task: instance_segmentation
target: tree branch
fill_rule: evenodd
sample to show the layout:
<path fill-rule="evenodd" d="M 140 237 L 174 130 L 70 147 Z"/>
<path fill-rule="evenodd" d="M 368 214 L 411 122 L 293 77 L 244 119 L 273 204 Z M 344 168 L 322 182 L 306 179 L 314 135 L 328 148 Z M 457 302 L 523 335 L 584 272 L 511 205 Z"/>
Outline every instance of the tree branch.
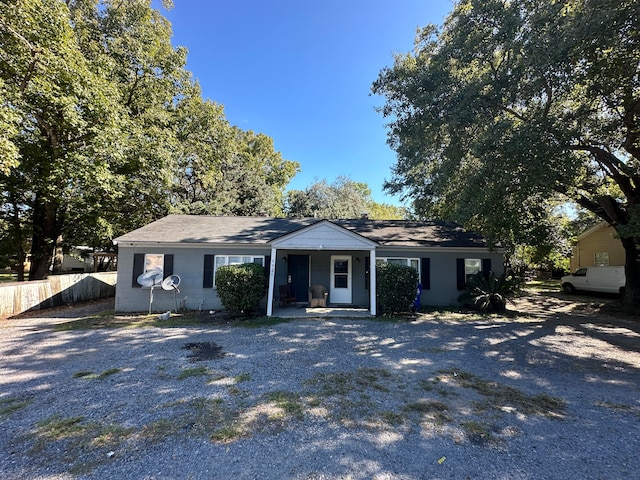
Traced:
<path fill-rule="evenodd" d="M 634 170 L 626 165 L 613 154 L 601 147 L 590 145 L 577 144 L 569 146 L 570 149 L 578 151 L 585 151 L 591 153 L 596 161 L 602 168 L 606 170 L 611 177 L 621 189 L 623 194 L 628 198 L 635 198 L 638 194 L 638 190 L 632 185 L 631 178 L 637 183 L 638 178 Z"/>
<path fill-rule="evenodd" d="M 623 118 L 623 123 L 627 131 L 627 134 L 621 146 L 636 159 L 640 160 L 640 147 L 638 146 L 640 138 L 640 129 L 635 119 L 636 117 L 640 115 L 640 99 L 637 99 L 626 112 Z"/>

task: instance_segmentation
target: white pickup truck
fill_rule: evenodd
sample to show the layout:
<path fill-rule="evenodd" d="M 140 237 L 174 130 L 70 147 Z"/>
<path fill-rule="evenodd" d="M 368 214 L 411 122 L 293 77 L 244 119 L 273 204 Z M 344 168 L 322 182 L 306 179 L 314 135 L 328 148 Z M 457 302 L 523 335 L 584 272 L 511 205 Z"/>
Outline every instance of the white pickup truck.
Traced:
<path fill-rule="evenodd" d="M 589 291 L 607 293 L 622 293 L 625 285 L 625 266 L 602 267 L 592 266 L 579 268 L 575 273 L 561 278 L 561 286 L 566 293 L 573 293 L 578 290 L 581 291 Z"/>

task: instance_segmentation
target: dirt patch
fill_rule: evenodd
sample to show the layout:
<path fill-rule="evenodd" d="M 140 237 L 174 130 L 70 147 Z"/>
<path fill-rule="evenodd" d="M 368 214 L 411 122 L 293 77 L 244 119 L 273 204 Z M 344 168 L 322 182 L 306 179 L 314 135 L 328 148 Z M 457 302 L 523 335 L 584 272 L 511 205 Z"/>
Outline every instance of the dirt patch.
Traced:
<path fill-rule="evenodd" d="M 223 351 L 222 347 L 213 342 L 194 342 L 185 344 L 182 348 L 190 351 L 187 357 L 191 362 L 211 360 L 224 358 L 227 354 Z"/>

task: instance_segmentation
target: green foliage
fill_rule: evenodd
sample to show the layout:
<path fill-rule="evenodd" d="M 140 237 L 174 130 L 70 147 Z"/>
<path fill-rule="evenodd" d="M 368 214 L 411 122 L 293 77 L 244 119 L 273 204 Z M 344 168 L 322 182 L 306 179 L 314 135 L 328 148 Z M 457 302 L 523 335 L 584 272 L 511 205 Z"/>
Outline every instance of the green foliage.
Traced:
<path fill-rule="evenodd" d="M 331 185 L 325 180 L 316 181 L 304 190 L 290 190 L 285 197 L 285 215 L 299 217 L 313 217 L 333 219 L 356 219 L 365 214 L 372 219 L 405 219 L 408 215 L 407 210 L 401 207 L 376 203 L 371 197 L 371 191 L 367 184 L 362 182 L 356 182 L 345 176 L 339 176 Z"/>
<path fill-rule="evenodd" d="M 520 278 L 516 277 L 507 277 L 504 273 L 497 278 L 492 271 L 487 276 L 483 272 L 479 272 L 467 280 L 467 292 L 459 296 L 458 301 L 468 304 L 481 311 L 492 313 L 503 313 L 506 309 L 506 302 L 516 295 L 520 293 L 522 289 L 522 282 Z"/>
<path fill-rule="evenodd" d="M 66 250 L 73 245 L 87 245 L 100 250 L 113 250 L 113 238 L 172 212 L 241 215 L 261 214 L 280 215 L 285 186 L 300 168 L 297 163 L 283 160 L 270 137 L 229 126 L 221 105 L 202 100 L 200 89 L 186 69 L 186 49 L 172 46 L 171 25 L 148 0 L 23 0 L 19 2 L 0 0 L 0 187 L 3 195 L 0 205 L 0 262 L 21 266 L 30 252 L 30 279 L 44 278 L 49 272 L 53 249 Z"/>
<path fill-rule="evenodd" d="M 396 56 L 393 67 L 382 70 L 372 89 L 387 98 L 381 113 L 390 119 L 389 142 L 399 156 L 387 189 L 411 199 L 418 215 L 454 220 L 504 245 L 521 243 L 533 245 L 550 240 L 554 197 L 559 194 L 617 227 L 634 270 L 629 276 L 625 300 L 640 306 L 640 265 L 637 254 L 640 238 L 640 136 L 638 65 L 640 61 L 640 21 L 635 0 L 555 2 L 463 0 L 457 3 L 441 30 L 429 25 L 418 33 L 413 52 Z"/>
<path fill-rule="evenodd" d="M 251 263 L 223 266 L 219 267 L 216 273 L 216 286 L 218 295 L 223 305 L 227 311 L 235 313 L 240 313 L 248 316 L 258 307 L 260 300 L 264 297 L 266 284 L 265 274 L 265 270 L 262 266 Z"/>
<path fill-rule="evenodd" d="M 418 280 L 418 274 L 415 269 L 406 265 L 400 265 L 389 263 L 376 264 L 376 274 L 377 306 L 379 314 L 383 315 L 409 312 L 415 297 Z"/>

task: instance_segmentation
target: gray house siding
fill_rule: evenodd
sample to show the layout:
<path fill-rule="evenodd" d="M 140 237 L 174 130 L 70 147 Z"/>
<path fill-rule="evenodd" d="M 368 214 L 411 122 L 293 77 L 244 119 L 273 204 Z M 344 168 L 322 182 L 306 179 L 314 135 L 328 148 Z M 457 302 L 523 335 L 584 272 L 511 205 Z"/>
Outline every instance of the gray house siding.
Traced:
<path fill-rule="evenodd" d="M 150 289 L 132 285 L 135 254 L 156 254 L 173 255 L 173 274 L 180 276 L 181 280 L 179 288 L 178 301 L 183 303 L 184 307 L 189 310 L 219 310 L 223 308 L 213 285 L 207 288 L 203 287 L 205 272 L 205 255 L 247 255 L 268 257 L 271 253 L 270 249 L 263 248 L 237 248 L 231 247 L 211 248 L 157 247 L 133 247 L 119 246 L 119 263 L 115 311 L 143 311 L 148 309 L 149 305 Z M 153 290 L 153 312 L 171 310 L 175 309 L 174 295 L 172 291 L 165 291 L 158 287 Z M 262 303 L 266 306 L 266 296 Z M 286 272 L 283 279 L 286 283 Z"/>
<path fill-rule="evenodd" d="M 476 264 L 499 274 L 503 273 L 503 254 L 501 250 L 491 252 L 482 238 L 450 224 L 382 221 L 342 221 L 330 222 L 311 219 L 283 219 L 228 217 L 169 216 L 117 239 L 119 258 L 115 311 L 146 311 L 149 307 L 150 288 L 137 285 L 136 278 L 144 267 L 144 254 L 164 254 L 165 275 L 172 273 L 181 277 L 180 292 L 177 296 L 179 305 L 190 310 L 219 310 L 223 308 L 213 284 L 214 259 L 216 255 L 247 255 L 264 257 L 268 276 L 270 256 L 276 253 L 273 281 L 273 296 L 277 306 L 278 286 L 288 283 L 289 255 L 306 255 L 309 259 L 309 278 L 299 285 L 321 284 L 331 289 L 331 255 L 351 255 L 352 305 L 371 309 L 370 270 L 372 253 L 377 258 L 416 258 L 424 289 L 421 298 L 422 305 L 455 305 L 465 282 L 465 259 L 477 260 Z M 153 287 L 153 312 L 175 309 L 174 292 Z M 305 301 L 306 292 L 300 291 L 298 301 Z M 149 260 L 151 266 L 161 262 L 156 258 Z M 268 303 L 266 295 L 261 306 L 266 309 Z M 162 238 L 165 244 L 158 243 L 157 238 Z M 335 303 L 329 294 L 329 304 Z"/>

